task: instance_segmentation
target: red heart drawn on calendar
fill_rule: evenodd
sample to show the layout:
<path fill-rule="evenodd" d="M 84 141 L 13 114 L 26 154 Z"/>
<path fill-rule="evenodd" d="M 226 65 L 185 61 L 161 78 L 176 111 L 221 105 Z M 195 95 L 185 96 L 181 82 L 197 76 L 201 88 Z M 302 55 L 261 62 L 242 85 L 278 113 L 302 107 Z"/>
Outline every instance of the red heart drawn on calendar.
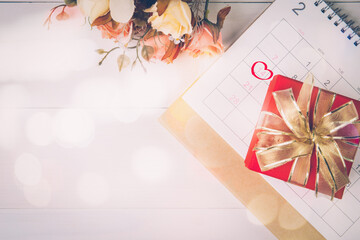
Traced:
<path fill-rule="evenodd" d="M 261 80 L 268 80 L 272 78 L 274 74 L 268 67 L 266 63 L 261 61 L 256 61 L 252 66 L 251 71 L 253 76 Z M 262 65 L 260 71 L 256 71 L 255 73 L 255 68 L 260 65 Z"/>

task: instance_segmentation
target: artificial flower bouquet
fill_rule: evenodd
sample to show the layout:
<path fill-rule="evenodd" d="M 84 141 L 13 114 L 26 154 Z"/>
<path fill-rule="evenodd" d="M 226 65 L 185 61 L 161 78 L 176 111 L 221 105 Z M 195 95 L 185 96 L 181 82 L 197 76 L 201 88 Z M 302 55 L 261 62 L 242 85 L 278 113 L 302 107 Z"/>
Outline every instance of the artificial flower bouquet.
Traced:
<path fill-rule="evenodd" d="M 45 23 L 50 25 L 54 14 L 57 20 L 65 20 L 71 17 L 71 11 L 66 12 L 70 8 L 78 8 L 87 20 L 91 26 L 100 31 L 103 38 L 114 40 L 115 47 L 107 51 L 99 48 L 97 51 L 103 57 L 99 63 L 100 66 L 106 57 L 114 51 L 119 49 L 121 53 L 118 57 L 118 66 L 120 71 L 132 63 L 132 67 L 138 62 L 144 67 L 142 59 L 147 61 L 158 60 L 168 63 L 172 63 L 180 54 L 187 53 L 194 57 L 202 55 L 214 55 L 221 54 L 224 50 L 221 33 L 220 31 L 223 26 L 224 20 L 230 11 L 231 7 L 226 7 L 220 10 L 217 15 L 217 22 L 213 23 L 208 20 L 208 8 L 209 0 L 206 0 L 205 5 L 202 0 L 97 0 L 64 0 L 64 4 L 58 6 L 52 9 Z M 130 49 L 136 50 L 136 58 L 132 60 L 126 54 L 126 50 Z"/>
<path fill-rule="evenodd" d="M 313 77 L 310 73 L 304 83 L 278 75 L 274 77 L 270 84 L 265 98 L 260 117 L 245 160 L 245 165 L 251 170 L 302 186 L 333 197 L 342 198 L 345 186 L 349 183 L 349 175 L 359 144 L 359 137 L 360 123 L 358 113 L 360 109 L 360 101 L 326 91 L 313 86 Z"/>

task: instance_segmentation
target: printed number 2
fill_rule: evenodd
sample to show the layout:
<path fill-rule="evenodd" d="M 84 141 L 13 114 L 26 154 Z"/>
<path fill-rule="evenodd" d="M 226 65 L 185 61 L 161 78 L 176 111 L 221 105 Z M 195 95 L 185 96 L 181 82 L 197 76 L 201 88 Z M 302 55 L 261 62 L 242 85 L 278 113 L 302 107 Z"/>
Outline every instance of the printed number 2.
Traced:
<path fill-rule="evenodd" d="M 303 7 L 295 8 L 293 8 L 292 11 L 297 15 L 298 15 L 300 14 L 296 11 L 301 11 L 305 9 L 306 7 L 305 3 L 301 2 L 297 3 Z"/>
<path fill-rule="evenodd" d="M 327 86 L 331 83 L 330 80 L 326 80 L 328 81 L 324 82 L 325 87 L 329 87 Z"/>

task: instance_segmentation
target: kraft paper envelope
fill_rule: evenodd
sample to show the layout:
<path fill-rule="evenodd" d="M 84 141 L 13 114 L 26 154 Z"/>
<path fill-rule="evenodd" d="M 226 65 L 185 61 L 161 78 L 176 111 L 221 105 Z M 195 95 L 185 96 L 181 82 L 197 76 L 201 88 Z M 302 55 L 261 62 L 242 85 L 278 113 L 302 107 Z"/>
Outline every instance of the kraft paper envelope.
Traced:
<path fill-rule="evenodd" d="M 223 184 L 230 190 L 235 197 L 239 200 L 279 239 L 325 239 L 320 233 L 268 183 L 259 174 L 249 170 L 245 167 L 243 158 L 239 155 L 180 97 L 170 107 L 160 118 L 160 122 L 216 177 Z"/>

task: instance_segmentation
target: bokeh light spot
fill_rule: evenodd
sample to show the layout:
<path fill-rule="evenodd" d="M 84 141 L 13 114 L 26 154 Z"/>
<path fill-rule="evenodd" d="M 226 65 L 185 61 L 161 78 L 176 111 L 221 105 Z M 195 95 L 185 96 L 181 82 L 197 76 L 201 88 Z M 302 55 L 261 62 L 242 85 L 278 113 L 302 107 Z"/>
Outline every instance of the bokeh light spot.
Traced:
<path fill-rule="evenodd" d="M 25 185 L 31 186 L 39 183 L 42 177 L 42 166 L 39 160 L 33 155 L 28 153 L 24 153 L 17 158 L 15 164 L 15 175 L 18 181 Z"/>
<path fill-rule="evenodd" d="M 84 147 L 88 145 L 92 140 L 94 136 L 95 129 L 95 125 L 93 120 L 87 112 L 81 110 L 71 109 L 65 109 L 60 111 L 56 114 L 53 126 L 53 132 L 56 139 L 59 144 L 64 147 Z"/>

